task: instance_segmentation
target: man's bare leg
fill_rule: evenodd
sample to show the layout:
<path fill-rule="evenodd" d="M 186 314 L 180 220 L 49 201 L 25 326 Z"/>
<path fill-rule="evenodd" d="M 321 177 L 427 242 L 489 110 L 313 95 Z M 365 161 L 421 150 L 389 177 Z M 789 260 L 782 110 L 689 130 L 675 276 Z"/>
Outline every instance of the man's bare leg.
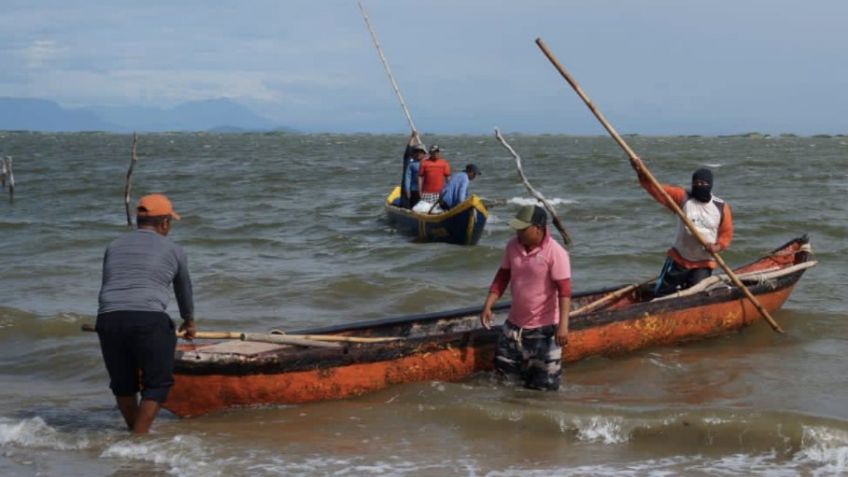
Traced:
<path fill-rule="evenodd" d="M 126 423 L 129 430 L 133 430 L 138 414 L 139 408 L 137 395 L 133 395 L 131 396 L 116 396 L 117 405 Z"/>
<path fill-rule="evenodd" d="M 131 431 L 135 434 L 147 434 L 159 410 L 160 404 L 156 401 L 147 399 L 143 399 L 138 407 L 138 411 Z"/>

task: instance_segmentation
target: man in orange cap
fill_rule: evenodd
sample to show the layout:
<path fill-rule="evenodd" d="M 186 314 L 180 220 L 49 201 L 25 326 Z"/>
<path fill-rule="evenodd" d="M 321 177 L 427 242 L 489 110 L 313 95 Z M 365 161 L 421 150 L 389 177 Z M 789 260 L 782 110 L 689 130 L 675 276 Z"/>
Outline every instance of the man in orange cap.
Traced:
<path fill-rule="evenodd" d="M 133 433 L 147 433 L 153 422 L 173 383 L 173 373 L 176 339 L 174 324 L 166 311 L 170 296 L 169 287 L 173 287 L 183 322 L 179 328 L 190 340 L 196 333 L 193 317 L 193 295 L 186 254 L 181 247 L 167 238 L 173 220 L 180 219 L 168 198 L 161 194 L 151 194 L 140 198 L 137 208 L 137 229 L 123 235 L 112 242 L 105 253 L 96 327 L 100 341 L 103 358 L 110 378 L 110 386 L 126 424 Z"/>

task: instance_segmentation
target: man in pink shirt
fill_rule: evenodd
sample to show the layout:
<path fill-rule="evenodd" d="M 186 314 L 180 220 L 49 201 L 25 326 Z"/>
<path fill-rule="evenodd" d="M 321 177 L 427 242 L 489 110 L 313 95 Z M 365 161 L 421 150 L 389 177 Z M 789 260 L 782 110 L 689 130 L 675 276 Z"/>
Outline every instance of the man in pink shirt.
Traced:
<path fill-rule="evenodd" d="M 510 223 L 517 236 L 508 242 L 500 267 L 492 283 L 481 314 L 481 323 L 487 329 L 491 327 L 493 314 L 492 307 L 509 285 L 512 296 L 512 303 L 509 314 L 498 340 L 494 367 L 501 374 L 512 379 L 519 378 L 526 388 L 556 390 L 560 387 L 562 347 L 567 344 L 571 290 L 570 260 L 567 251 L 552 238 L 547 228 L 547 213 L 539 206 L 524 206 Z"/>

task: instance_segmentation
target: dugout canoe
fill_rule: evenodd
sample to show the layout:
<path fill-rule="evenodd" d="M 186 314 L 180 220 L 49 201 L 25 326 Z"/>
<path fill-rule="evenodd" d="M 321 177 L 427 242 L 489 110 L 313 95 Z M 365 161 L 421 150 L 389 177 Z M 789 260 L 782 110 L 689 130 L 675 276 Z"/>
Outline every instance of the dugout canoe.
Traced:
<path fill-rule="evenodd" d="M 402 233 L 416 237 L 421 241 L 430 242 L 444 242 L 463 245 L 476 245 L 483 232 L 488 216 L 488 211 L 480 198 L 473 194 L 465 201 L 445 212 L 438 214 L 425 214 L 417 213 L 411 210 L 393 205 L 400 196 L 400 187 L 395 187 L 385 199 L 385 208 L 388 220 Z"/>
<path fill-rule="evenodd" d="M 292 404 L 352 397 L 400 383 L 435 380 L 458 381 L 478 372 L 491 369 L 498 329 L 484 330 L 479 325 L 480 306 L 450 311 L 368 321 L 304 330 L 300 334 L 327 334 L 363 337 L 401 337 L 395 341 L 375 343 L 350 343 L 334 348 L 308 348 L 270 343 L 235 341 L 192 345 L 180 344 L 176 353 L 175 383 L 163 407 L 182 417 L 196 416 L 234 407 L 259 405 Z M 572 298 L 574 310 L 606 298 L 613 298 L 598 309 L 571 317 L 569 344 L 564 348 L 563 360 L 569 362 L 595 355 L 615 355 L 654 346 L 669 345 L 706 338 L 737 330 L 759 320 L 759 314 L 738 288 L 716 275 L 691 289 L 672 296 L 652 300 L 650 286 L 621 286 L 575 294 Z M 768 311 L 773 312 L 782 306 L 807 268 L 814 266 L 808 240 L 806 236 L 788 242 L 760 259 L 734 270 Z M 494 308 L 501 319 L 511 304 L 503 302 Z M 615 293 L 626 288 L 628 293 Z"/>

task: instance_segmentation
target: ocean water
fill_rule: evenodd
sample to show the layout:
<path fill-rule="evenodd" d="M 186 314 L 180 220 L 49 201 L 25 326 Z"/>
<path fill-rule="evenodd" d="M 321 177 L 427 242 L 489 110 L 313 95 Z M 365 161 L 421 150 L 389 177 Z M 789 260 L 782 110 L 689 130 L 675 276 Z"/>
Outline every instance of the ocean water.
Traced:
<path fill-rule="evenodd" d="M 705 164 L 715 169 L 715 193 L 732 204 L 736 232 L 731 249 L 722 255 L 732 266 L 751 261 L 798 235 L 809 234 L 819 265 L 805 274 L 783 309 L 774 315 L 788 333 L 780 337 L 762 323 L 721 338 L 611 358 L 594 358 L 566 366 L 562 390 L 551 394 L 500 385 L 485 373 L 459 383 L 417 382 L 346 400 L 302 405 L 240 409 L 194 419 L 177 419 L 164 411 L 149 437 L 129 437 L 114 406 L 95 336 L 79 332 L 80 324 L 94 322 L 102 254 L 109 241 L 126 231 L 123 188 L 132 138 L 126 135 L 0 133 L 0 154 L 14 156 L 16 183 L 14 204 L 0 193 L 0 475 L 156 476 L 161 475 L 434 475 L 489 476 L 848 475 L 848 306 L 843 298 L 848 282 L 848 137 L 627 137 L 660 181 L 686 185 L 694 169 Z M 506 223 L 520 204 L 529 203 L 510 155 L 490 136 L 424 137 L 441 145 L 455 170 L 473 161 L 484 173 L 471 184 L 474 192 L 495 203 L 483 238 L 476 247 L 421 243 L 396 233 L 383 217 L 382 199 L 399 179 L 403 136 L 250 134 L 157 134 L 140 136 L 132 197 L 151 192 L 167 192 L 182 215 L 171 236 L 188 250 L 200 329 L 254 331 L 325 325 L 481 304 L 510 233 Z M 639 282 L 656 274 L 675 230 L 675 219 L 641 190 L 624 155 L 608 137 L 507 135 L 534 186 L 553 200 L 574 241 L 571 251 L 575 290 Z"/>

